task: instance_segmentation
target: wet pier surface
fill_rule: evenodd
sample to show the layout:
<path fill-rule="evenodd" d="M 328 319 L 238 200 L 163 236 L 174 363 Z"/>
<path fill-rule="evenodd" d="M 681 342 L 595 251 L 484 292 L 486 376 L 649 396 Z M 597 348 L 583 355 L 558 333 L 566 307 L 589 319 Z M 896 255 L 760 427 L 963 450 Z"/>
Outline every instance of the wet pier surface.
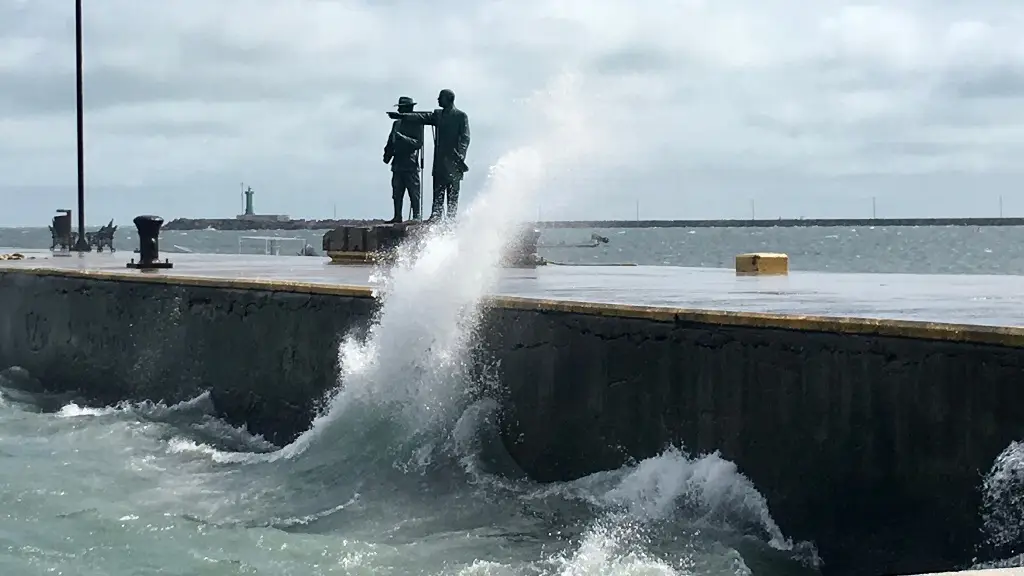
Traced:
<path fill-rule="evenodd" d="M 494 294 L 539 298 L 694 309 L 759 312 L 786 314 L 880 318 L 1001 326 L 1024 326 L 1024 276 L 861 274 L 794 272 L 782 277 L 737 277 L 733 270 L 722 269 L 639 266 L 571 266 L 552 265 L 531 269 L 506 269 Z M 167 254 L 175 268 L 146 274 L 233 279 L 277 280 L 332 285 L 370 285 L 371 267 L 331 265 L 327 258 L 288 256 Z M 36 259 L 0 262 L 0 269 L 51 268 L 112 272 L 129 276 L 141 273 L 124 267 L 132 253 L 51 256 L 49 252 L 21 252 Z"/>

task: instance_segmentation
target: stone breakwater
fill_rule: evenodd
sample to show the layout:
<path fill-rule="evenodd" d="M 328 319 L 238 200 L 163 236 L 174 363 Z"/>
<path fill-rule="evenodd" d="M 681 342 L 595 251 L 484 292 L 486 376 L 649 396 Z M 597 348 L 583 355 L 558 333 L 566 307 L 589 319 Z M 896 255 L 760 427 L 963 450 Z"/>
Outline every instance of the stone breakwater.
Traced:
<path fill-rule="evenodd" d="M 545 221 L 535 223 L 538 228 L 614 229 L 631 228 L 754 228 L 791 227 L 856 227 L 875 226 L 879 227 L 1014 226 L 1024 226 L 1024 218 L 849 218 L 845 219 L 753 219 L 749 220 L 731 219 L 707 220 L 605 220 Z M 339 219 L 274 221 L 244 220 L 231 218 L 217 219 L 203 219 L 177 218 L 167 223 L 162 229 L 179 231 L 212 229 L 237 231 L 248 230 L 327 230 L 345 226 L 371 226 L 383 224 L 383 220 Z"/>
<path fill-rule="evenodd" d="M 526 472 L 539 481 L 570 479 L 656 454 L 672 443 L 697 454 L 718 450 L 757 485 L 786 536 L 816 542 L 827 574 L 914 573 L 964 567 L 978 553 L 980 480 L 1001 450 L 1024 435 L 1024 421 L 1018 415 L 1024 396 L 1019 380 L 1024 364 L 1024 330 L 898 322 L 778 316 L 605 305 L 498 297 L 490 302 L 473 356 L 478 369 L 497 373 L 506 447 Z M 305 430 L 324 396 L 338 382 L 337 347 L 344 334 L 365 330 L 376 306 L 369 289 L 278 281 L 179 277 L 106 272 L 6 268 L 0 271 L 0 366 L 23 366 L 46 390 L 72 390 L 97 403 L 144 399 L 176 402 L 208 391 L 221 416 L 283 445 Z"/>
<path fill-rule="evenodd" d="M 203 230 L 209 229 L 229 231 L 278 230 L 329 230 L 344 226 L 367 226 L 384 224 L 384 219 L 376 220 L 342 219 L 306 220 L 302 219 L 282 221 L 245 220 L 232 218 L 214 219 L 202 219 L 178 218 L 166 223 L 162 228 L 163 230 L 180 231 Z"/>

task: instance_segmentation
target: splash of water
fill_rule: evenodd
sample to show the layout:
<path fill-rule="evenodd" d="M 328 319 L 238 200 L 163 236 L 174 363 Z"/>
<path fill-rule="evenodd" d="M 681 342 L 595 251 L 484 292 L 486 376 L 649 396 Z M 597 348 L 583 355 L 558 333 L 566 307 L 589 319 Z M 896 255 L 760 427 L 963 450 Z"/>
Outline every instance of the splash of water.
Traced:
<path fill-rule="evenodd" d="M 793 547 L 792 542 L 785 538 L 769 512 L 766 500 L 738 470 L 735 463 L 724 459 L 716 452 L 698 459 L 691 458 L 676 448 L 671 448 L 659 457 L 645 460 L 623 478 L 620 484 L 605 495 L 606 502 L 624 507 L 635 517 L 657 520 L 666 519 L 684 507 L 690 516 L 712 525 L 718 523 L 735 528 L 742 532 L 761 531 L 769 543 L 777 549 L 788 550 Z"/>
<path fill-rule="evenodd" d="M 1012 442 L 995 460 L 989 472 L 984 478 L 982 488 L 982 511 L 983 529 L 986 543 L 1000 560 L 984 567 L 1000 567 L 1019 566 L 1024 560 L 1024 443 Z"/>
<path fill-rule="evenodd" d="M 570 555 L 556 558 L 560 576 L 608 575 L 613 576 L 624 574 L 632 575 L 673 576 L 682 573 L 664 561 L 659 560 L 644 552 L 642 548 L 632 545 L 635 539 L 628 524 L 614 524 L 606 523 L 594 527 L 588 532 L 578 548 Z"/>
<path fill-rule="evenodd" d="M 381 277 L 384 283 L 378 295 L 380 306 L 366 338 L 346 337 L 339 348 L 340 388 L 326 411 L 315 420 L 310 430 L 281 452 L 288 457 L 300 454 L 339 418 L 355 407 L 378 409 L 396 416 L 406 435 L 425 434 L 440 424 L 453 424 L 474 390 L 467 385 L 465 356 L 474 335 L 484 297 L 494 288 L 501 274 L 500 261 L 509 243 L 530 215 L 533 197 L 581 158 L 593 156 L 601 139 L 594 134 L 600 125 L 587 120 L 576 76 L 565 74 L 527 103 L 528 117 L 540 122 L 529 143 L 504 154 L 490 170 L 485 188 L 461 214 L 454 225 L 436 227 L 417 242 L 400 246 L 396 264 Z"/>

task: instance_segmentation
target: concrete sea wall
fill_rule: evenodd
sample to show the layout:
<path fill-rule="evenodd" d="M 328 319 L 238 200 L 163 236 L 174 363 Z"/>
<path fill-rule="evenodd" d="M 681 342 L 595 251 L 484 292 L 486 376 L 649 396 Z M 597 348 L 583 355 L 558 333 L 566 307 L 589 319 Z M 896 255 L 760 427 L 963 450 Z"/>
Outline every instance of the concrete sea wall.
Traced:
<path fill-rule="evenodd" d="M 1022 370 L 1024 363 L 1024 340 L 1018 330 L 896 322 L 802 318 L 711 312 L 680 313 L 663 310 L 576 304 L 553 311 L 548 304 L 523 301 L 516 308 L 497 308 L 488 320 L 502 329 L 485 330 L 486 344 L 500 363 L 506 390 L 509 447 L 515 459 L 538 480 L 565 479 L 616 466 L 626 459 L 656 455 L 667 442 L 679 442 L 697 454 L 718 450 L 752 480 L 768 499 L 773 516 L 788 535 L 816 540 L 828 568 L 855 574 L 913 573 L 967 566 L 979 543 L 980 482 L 995 458 L 1011 441 L 1024 437 Z"/>
<path fill-rule="evenodd" d="M 696 453 L 719 450 L 758 486 L 786 535 L 816 541 L 828 574 L 909 573 L 953 569 L 969 564 L 979 540 L 980 480 L 1002 448 L 1024 436 L 1022 373 L 1024 366 L 1024 332 L 1012 329 L 639 308 L 502 298 L 490 305 L 475 355 L 481 364 L 497 367 L 502 385 L 506 446 L 523 468 L 539 481 L 567 479 L 660 453 L 667 444 L 679 444 Z M 100 403 L 125 399 L 184 400 L 208 389 L 222 416 L 278 443 L 286 443 L 307 427 L 319 400 L 336 382 L 338 341 L 348 330 L 366 327 L 375 307 L 367 288 L 109 274 L 74 271 L 0 271 L 0 366 L 24 366 L 50 390 L 78 390 Z"/>
<path fill-rule="evenodd" d="M 21 366 L 51 390 L 78 390 L 94 401 L 112 403 L 125 399 L 176 402 L 192 398 L 207 389 L 221 414 L 236 425 L 242 423 L 274 443 L 287 443 L 308 427 L 318 402 L 337 382 L 337 345 L 345 332 L 367 326 L 376 304 L 365 289 L 322 290 L 319 294 L 305 293 L 300 285 L 287 290 L 280 284 L 246 283 L 244 289 L 225 281 L 197 280 L 182 284 L 166 283 L 163 278 L 140 276 L 135 282 L 99 280 L 92 274 L 37 273 L 0 273 L 0 367 Z"/>

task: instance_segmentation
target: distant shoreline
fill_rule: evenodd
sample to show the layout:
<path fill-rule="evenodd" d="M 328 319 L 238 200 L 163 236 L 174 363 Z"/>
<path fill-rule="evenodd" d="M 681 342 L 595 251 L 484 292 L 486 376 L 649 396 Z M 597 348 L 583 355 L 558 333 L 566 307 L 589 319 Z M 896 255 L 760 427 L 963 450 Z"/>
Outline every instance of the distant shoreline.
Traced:
<path fill-rule="evenodd" d="M 537 227 L 542 229 L 621 228 L 732 228 L 857 227 L 917 227 L 1024 226 L 1024 217 L 996 218 L 868 218 L 812 219 L 767 219 L 745 220 L 722 219 L 714 220 L 602 220 L 550 221 L 536 222 Z M 203 219 L 177 218 L 165 224 L 163 230 L 180 231 L 204 230 L 208 229 L 238 231 L 265 230 L 325 230 L 345 226 L 367 226 L 384 224 L 383 220 L 330 219 L 325 220 L 252 221 L 231 218 L 219 219 Z"/>

